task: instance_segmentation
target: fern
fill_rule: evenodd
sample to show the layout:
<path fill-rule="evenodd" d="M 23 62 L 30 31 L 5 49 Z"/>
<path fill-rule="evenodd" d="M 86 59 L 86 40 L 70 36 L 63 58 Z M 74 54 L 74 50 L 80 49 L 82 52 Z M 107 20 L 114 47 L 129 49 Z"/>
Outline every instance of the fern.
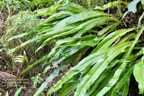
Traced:
<path fill-rule="evenodd" d="M 112 96 L 116 96 L 121 93 L 125 96 L 128 94 L 128 89 L 130 82 L 130 77 L 133 72 L 136 79 L 139 84 L 140 94 L 144 93 L 143 83 L 142 82 L 143 78 L 140 78 L 137 72 L 138 69 L 142 70 L 142 66 L 143 58 L 143 49 L 138 43 L 142 41 L 139 39 L 144 30 L 144 28 L 139 24 L 138 28 L 118 28 L 122 25 L 122 21 L 117 19 L 103 11 L 115 6 L 119 8 L 121 8 L 114 4 L 123 4 L 127 5 L 127 2 L 121 1 L 117 1 L 111 2 L 107 4 L 102 7 L 97 7 L 93 10 L 94 9 L 87 9 L 77 4 L 73 3 L 68 0 L 60 0 L 59 2 L 52 6 L 44 10 L 44 15 L 50 16 L 48 18 L 43 20 L 30 31 L 10 38 L 9 42 L 31 35 L 32 37 L 9 51 L 9 53 L 13 53 L 29 45 L 37 43 L 39 45 L 35 51 L 36 53 L 40 52 L 48 46 L 53 46 L 53 48 L 48 52 L 40 58 L 33 63 L 27 66 L 27 68 L 23 70 L 19 76 L 21 76 L 39 64 L 45 67 L 42 73 L 45 73 L 52 68 L 53 70 L 57 66 L 59 67 L 56 69 L 48 76 L 35 93 L 34 96 L 38 96 L 46 87 L 50 83 L 61 73 L 68 64 L 72 63 L 73 65 L 60 79 L 56 84 L 47 90 L 47 96 L 56 91 L 58 96 L 64 96 L 70 94 L 74 96 L 86 96 L 84 95 L 93 96 L 101 96 L 105 95 Z M 91 8 L 91 0 L 87 0 L 89 8 Z M 105 1 L 101 0 L 101 4 L 103 5 Z M 34 13 L 40 15 L 38 11 Z M 53 9 L 53 12 L 50 12 L 50 9 Z M 72 87 L 68 86 L 72 84 Z M 139 21 L 141 21 L 141 17 Z"/>

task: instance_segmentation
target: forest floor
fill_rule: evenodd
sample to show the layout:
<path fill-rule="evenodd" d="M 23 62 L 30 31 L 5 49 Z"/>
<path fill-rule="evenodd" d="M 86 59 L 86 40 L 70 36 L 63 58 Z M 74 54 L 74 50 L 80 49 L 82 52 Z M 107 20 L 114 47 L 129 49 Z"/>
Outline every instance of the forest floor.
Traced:
<path fill-rule="evenodd" d="M 9 62 L 11 62 L 10 58 L 3 49 L 1 52 L 0 50 L 0 65 L 1 63 L 0 68 L 0 96 L 6 96 L 4 95 L 7 91 L 9 94 L 9 96 L 13 96 L 14 92 L 16 91 L 18 87 L 23 86 L 24 86 L 23 91 L 24 89 L 23 94 L 20 95 L 23 96 L 32 96 L 32 95 L 36 90 L 36 88 L 31 88 L 32 84 L 33 85 L 30 79 L 30 77 L 28 77 L 24 79 L 23 78 L 21 79 L 17 78 L 17 77 L 19 74 L 21 70 L 13 70 L 6 67 L 5 66 L 6 64 L 7 66 Z M 127 96 L 144 96 L 144 95 L 138 95 L 138 85 L 135 80 L 133 76 L 131 76 L 131 81 L 129 89 L 129 95 Z M 5 22 L 8 16 L 6 15 L 8 14 L 2 14 L 0 17 L 0 39 L 1 41 L 4 35 L 5 34 L 6 34 L 5 26 Z M 48 85 L 51 86 L 56 83 L 63 74 L 62 73 L 59 77 L 50 84 Z M 67 67 L 63 73 L 64 73 L 73 65 L 70 65 L 68 66 Z M 127 24 L 128 25 L 132 23 L 134 24 L 136 22 L 134 21 L 130 22 L 126 22 Z M 45 96 L 45 92 L 46 92 L 45 90 L 44 93 L 41 94 L 41 96 Z M 1 44 L 0 48 L 2 48 L 3 47 L 1 43 L 0 44 Z M 132 17 L 136 19 L 138 17 Z M 131 20 L 127 20 L 125 21 L 129 21 Z M 39 74 L 38 72 L 37 74 Z M 54 94 L 53 96 L 55 96 Z"/>

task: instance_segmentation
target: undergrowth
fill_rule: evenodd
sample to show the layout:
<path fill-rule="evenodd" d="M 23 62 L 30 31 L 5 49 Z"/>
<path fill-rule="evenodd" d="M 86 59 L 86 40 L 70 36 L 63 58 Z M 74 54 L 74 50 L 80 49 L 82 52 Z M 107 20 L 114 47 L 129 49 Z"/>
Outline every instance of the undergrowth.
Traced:
<path fill-rule="evenodd" d="M 19 54 L 20 56 L 15 57 L 12 61 L 20 63 L 26 62 L 28 66 L 23 66 L 22 70 L 18 77 L 18 78 L 22 78 L 24 75 L 28 76 L 27 72 L 31 73 L 30 69 L 31 70 L 38 66 L 40 74 L 35 74 L 36 76 L 32 78 L 34 83 L 33 87 L 37 89 L 33 93 L 34 96 L 39 96 L 43 91 L 47 96 L 51 95 L 58 96 L 67 96 L 68 94 L 71 96 L 105 96 L 103 95 L 112 96 L 127 96 L 129 92 L 130 81 L 133 74 L 138 84 L 139 94 L 143 94 L 144 90 L 143 75 L 144 75 L 143 60 L 144 49 L 143 48 L 143 33 L 144 29 L 143 22 L 143 8 L 144 4 L 143 0 L 131 1 L 130 3 L 126 0 L 111 1 L 105 2 L 105 0 L 101 0 L 94 5 L 93 5 L 91 0 L 87 0 L 78 4 L 81 1 L 75 1 L 76 3 L 69 0 L 59 0 L 47 8 L 38 9 L 31 12 L 29 11 L 23 12 L 13 16 L 7 19 L 7 25 L 8 23 L 6 38 L 5 36 L 6 41 L 4 43 L 6 52 L 10 55 Z M 135 25 L 133 26 L 126 25 L 126 19 L 128 15 L 133 13 L 138 14 L 139 17 Z M 23 87 L 17 90 L 16 94 L 19 94 Z M 122 10 L 122 7 L 128 7 L 127 11 Z M 8 35 L 12 32 L 19 35 Z M 38 3 L 34 0 L 35 3 L 42 6 L 44 6 L 40 4 L 43 2 Z M 54 83 L 51 86 L 47 86 L 52 83 Z M 31 59 L 32 55 L 35 59 Z M 29 76 L 34 76 L 34 73 Z M 54 2 L 53 0 L 50 2 Z M 20 53 L 22 50 L 22 54 Z"/>

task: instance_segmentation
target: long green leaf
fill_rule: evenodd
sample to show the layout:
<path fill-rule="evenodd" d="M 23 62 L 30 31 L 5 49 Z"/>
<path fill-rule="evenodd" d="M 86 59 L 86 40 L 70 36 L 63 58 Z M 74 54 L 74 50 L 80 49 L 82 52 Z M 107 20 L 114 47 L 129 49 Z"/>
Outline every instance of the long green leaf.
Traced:
<path fill-rule="evenodd" d="M 20 87 L 16 92 L 14 95 L 15 96 L 19 96 L 20 93 L 23 87 Z"/>
<path fill-rule="evenodd" d="M 53 65 L 55 65 L 61 62 L 67 58 L 78 52 L 79 52 L 82 48 L 84 52 L 85 49 L 84 46 L 75 46 L 73 47 L 62 47 L 60 48 L 52 59 L 53 63 Z"/>
<path fill-rule="evenodd" d="M 94 62 L 96 58 L 97 59 L 101 61 L 101 58 L 104 58 L 106 56 L 102 54 L 106 53 L 104 52 L 106 51 L 102 51 L 91 55 L 87 57 L 81 61 L 74 67 L 69 70 L 65 75 L 65 76 L 62 77 L 53 87 L 48 90 L 47 94 L 50 94 L 55 91 L 62 87 L 62 85 L 72 77 L 78 73 L 82 71 L 88 66 L 90 66 L 90 64 Z"/>
<path fill-rule="evenodd" d="M 131 75 L 133 70 L 133 66 L 132 65 L 128 67 L 130 68 L 126 68 L 125 71 L 124 71 L 116 85 L 117 86 L 112 86 L 114 87 L 110 90 L 112 91 L 109 91 L 109 95 L 111 96 L 111 95 L 115 96 L 116 95 L 116 91 L 117 93 L 129 78 L 130 80 L 130 75 Z M 136 60 L 142 53 L 140 52 L 136 53 L 138 54 L 132 55 L 134 54 L 130 55 L 130 57 L 128 58 L 128 62 L 132 62 Z"/>
<path fill-rule="evenodd" d="M 54 28 L 54 29 L 59 30 L 61 28 L 62 28 L 68 24 L 76 23 L 77 22 L 87 20 L 91 18 L 103 16 L 108 16 L 106 13 L 98 11 L 94 12 L 96 11 L 91 11 L 87 12 L 82 12 L 78 14 L 76 14 L 64 19 L 57 24 Z"/>
<path fill-rule="evenodd" d="M 127 69 L 126 70 L 123 75 L 122 75 L 120 80 L 118 82 L 114 87 L 112 90 L 113 91 L 108 92 L 110 93 L 109 96 L 116 96 L 116 94 L 127 81 L 128 80 L 130 79 L 130 75 L 132 74 L 133 70 L 133 66 L 129 66 L 131 67 Z M 122 94 L 122 96 L 123 96 L 123 95 Z"/>
<path fill-rule="evenodd" d="M 93 53 L 97 52 L 99 50 L 106 48 L 111 45 L 114 41 L 117 41 L 115 40 L 119 38 L 118 37 L 122 36 L 129 32 L 134 30 L 134 28 L 131 28 L 127 29 L 123 29 L 117 30 L 108 35 L 105 39 L 104 37 L 104 40 L 99 43 L 99 45 L 91 52 Z"/>
<path fill-rule="evenodd" d="M 113 19 L 108 17 L 98 17 L 100 18 L 90 20 L 80 25 L 76 28 L 67 32 L 64 32 L 60 34 L 57 34 L 52 37 L 51 37 L 44 41 L 44 43 L 36 50 L 39 50 L 48 44 L 49 41 L 53 39 L 67 35 L 77 33 L 75 32 L 79 31 L 92 23 L 98 24 L 102 24 L 108 21 L 109 21 L 113 20 L 112 21 L 117 19 Z M 44 37 L 48 37 L 51 35 L 48 35 Z"/>
<path fill-rule="evenodd" d="M 63 84 L 73 76 L 78 73 L 82 71 L 88 66 L 90 66 L 90 65 L 95 63 L 96 62 L 96 58 L 97 59 L 99 63 L 103 61 L 104 60 L 106 60 L 103 58 L 107 58 L 104 53 L 107 51 L 105 49 L 104 51 L 98 52 L 87 57 L 78 63 L 75 67 L 71 68 L 71 70 L 70 70 L 66 73 L 65 77 L 63 77 L 59 80 L 61 81 L 58 81 L 56 85 L 55 85 L 51 88 L 49 89 L 47 94 L 49 94 L 57 90 L 62 87 Z M 110 51 L 109 55 L 111 53 Z"/>
<path fill-rule="evenodd" d="M 113 87 L 111 86 L 115 86 L 114 85 L 118 80 L 120 76 L 127 64 L 128 64 L 127 59 L 130 55 L 130 54 L 132 51 L 135 45 L 138 41 L 138 40 L 144 29 L 144 27 L 142 27 L 140 31 L 138 33 L 134 41 L 128 51 L 128 53 L 127 51 L 125 57 L 124 55 L 124 60 L 122 64 L 121 65 L 118 70 L 117 69 L 113 77 L 108 83 L 97 95 L 100 96 L 105 94 Z"/>
<path fill-rule="evenodd" d="M 77 75 L 75 76 L 61 88 L 57 95 L 58 96 L 65 96 L 72 91 L 76 89 L 78 82 L 77 80 L 78 76 Z M 70 87 L 70 85 L 71 85 L 71 86 Z"/>
<path fill-rule="evenodd" d="M 70 16 L 74 13 L 67 11 L 61 11 L 58 13 L 56 13 L 50 16 L 50 17 L 39 24 L 38 25 L 37 27 L 40 27 L 48 23 L 49 22 L 53 21 L 54 20 L 61 19 L 68 16 Z"/>
<path fill-rule="evenodd" d="M 62 7 L 58 8 L 61 10 L 66 10 L 76 13 L 84 12 L 88 11 L 88 10 L 78 4 L 72 3 L 73 2 L 69 2 L 64 4 L 63 3 Z"/>
<path fill-rule="evenodd" d="M 130 79 L 128 79 L 124 85 L 117 94 L 116 96 L 127 96 L 129 91 L 129 89 Z M 110 96 L 111 96 L 111 95 L 110 94 Z M 114 96 L 114 95 L 113 94 L 113 96 Z"/>
<path fill-rule="evenodd" d="M 48 84 L 49 83 L 57 76 L 58 76 L 60 70 L 58 69 L 56 70 L 52 73 L 50 75 L 41 85 L 34 94 L 33 96 L 39 96 L 40 93 L 45 89 Z"/>
<path fill-rule="evenodd" d="M 89 71 L 85 77 L 81 82 L 76 91 L 74 96 L 83 96 L 86 92 L 88 88 L 89 88 L 92 83 L 93 85 L 93 83 L 100 75 L 105 69 L 107 67 L 111 60 L 113 60 L 116 56 L 125 51 L 125 48 L 129 47 L 130 45 L 129 43 L 123 44 L 122 44 L 116 47 L 110 49 L 113 51 L 109 53 L 111 53 L 111 55 L 109 54 L 106 55 L 110 57 L 106 57 L 108 58 L 102 63 L 100 63 L 100 67 L 99 65 L 98 67 L 96 63 L 90 71 Z"/>
<path fill-rule="evenodd" d="M 91 84 L 91 86 L 87 93 L 88 95 L 89 96 L 93 95 L 91 94 L 95 92 L 96 88 L 97 88 L 99 83 L 103 81 L 101 80 L 105 80 L 105 78 L 108 79 L 105 77 L 109 76 L 107 77 L 111 77 L 110 74 L 114 74 L 115 71 L 113 70 L 112 72 L 111 68 L 116 65 L 119 61 L 120 60 L 114 60 L 116 61 L 112 61 L 111 65 L 114 65 L 110 67 L 105 70 L 104 71 L 100 76 L 94 83 L 92 86 Z M 113 73 L 113 71 L 114 71 L 114 72 Z"/>
<path fill-rule="evenodd" d="M 111 69 L 108 70 L 111 70 L 111 73 L 107 75 L 105 78 L 101 81 L 100 82 L 97 82 L 98 79 L 101 77 L 102 74 L 101 74 L 100 77 L 95 81 L 96 84 L 96 82 L 98 83 L 98 86 L 95 88 L 95 91 L 93 91 L 93 93 L 91 95 L 93 96 L 96 96 L 97 93 L 103 88 L 112 77 L 114 75 L 115 72 L 118 68 L 120 66 L 119 63 L 120 63 L 120 60 L 117 61 L 118 58 L 120 56 L 117 57 L 110 62 L 114 62 L 115 61 L 114 65 L 115 64 L 115 67 L 112 67 Z M 108 67 L 112 65 L 110 65 Z M 107 69 L 104 69 L 107 70 Z M 115 60 L 116 60 L 116 61 Z M 111 63 L 110 63 L 111 64 Z"/>

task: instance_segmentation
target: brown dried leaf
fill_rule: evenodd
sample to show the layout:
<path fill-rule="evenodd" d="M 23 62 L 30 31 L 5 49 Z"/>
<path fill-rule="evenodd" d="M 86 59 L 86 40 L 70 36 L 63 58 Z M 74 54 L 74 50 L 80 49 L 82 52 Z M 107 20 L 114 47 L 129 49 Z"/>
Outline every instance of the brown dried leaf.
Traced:
<path fill-rule="evenodd" d="M 5 79 L 13 79 L 17 77 L 13 75 L 6 72 L 0 71 L 0 79 L 4 80 Z"/>

